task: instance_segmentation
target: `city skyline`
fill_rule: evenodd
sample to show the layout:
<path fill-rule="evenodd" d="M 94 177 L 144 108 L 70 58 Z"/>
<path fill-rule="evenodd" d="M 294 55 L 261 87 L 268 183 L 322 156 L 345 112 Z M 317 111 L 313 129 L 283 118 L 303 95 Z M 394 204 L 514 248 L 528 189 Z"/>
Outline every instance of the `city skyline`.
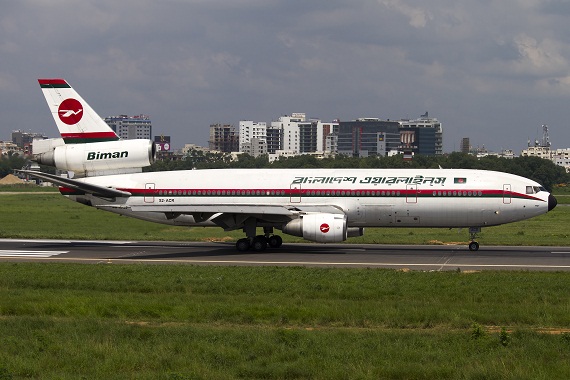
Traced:
<path fill-rule="evenodd" d="M 173 136 L 173 141 L 207 145 L 209 124 L 218 123 L 238 124 L 239 120 L 273 120 L 284 113 L 305 112 L 308 117 L 327 121 L 374 117 L 393 120 L 418 117 L 427 111 L 443 123 L 445 152 L 460 150 L 461 137 L 470 137 L 472 144 L 493 150 L 525 148 L 527 140 L 539 139 L 541 124 L 549 125 L 553 148 L 570 147 L 570 129 L 567 125 L 567 105 L 570 100 L 570 29 L 567 25 L 570 3 L 558 0 L 493 0 L 482 3 L 406 0 L 316 1 L 312 2 L 241 0 L 229 3 L 220 1 L 170 0 L 160 3 L 126 0 L 118 3 L 105 0 L 83 2 L 26 0 L 5 3 L 0 18 L 0 52 L 4 60 L 0 68 L 0 134 L 7 137 L 12 130 L 31 130 L 54 136 L 55 128 L 37 84 L 37 78 L 61 77 L 67 79 L 101 115 L 148 113 L 157 131 Z"/>

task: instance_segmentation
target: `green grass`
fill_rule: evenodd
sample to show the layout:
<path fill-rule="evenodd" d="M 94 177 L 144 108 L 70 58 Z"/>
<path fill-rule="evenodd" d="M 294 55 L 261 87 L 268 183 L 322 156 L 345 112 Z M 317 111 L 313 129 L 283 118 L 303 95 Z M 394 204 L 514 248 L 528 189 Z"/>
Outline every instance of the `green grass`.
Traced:
<path fill-rule="evenodd" d="M 42 192 L 59 193 L 58 188 L 49 186 L 51 187 L 38 186 L 34 184 L 28 183 L 23 183 L 25 184 L 0 185 L 0 193 L 13 192 L 23 193 L 32 192 Z"/>
<path fill-rule="evenodd" d="M 0 267 L 0 378 L 81 378 L 202 379 L 265 378 L 340 379 L 415 378 L 419 379 L 496 378 L 504 379 L 569 378 L 570 336 L 566 332 L 570 327 L 570 295 L 567 291 L 570 273 L 530 272 L 402 272 L 379 269 L 327 269 L 319 268 L 235 267 L 50 264 L 2 263 Z M 543 328 L 556 329 L 557 334 L 541 333 Z"/>
<path fill-rule="evenodd" d="M 96 239 L 117 240 L 205 241 L 234 241 L 243 236 L 242 231 L 225 232 L 220 228 L 192 228 L 176 227 L 147 222 L 121 216 L 92 208 L 70 201 L 58 194 L 0 194 L 0 207 L 2 214 L 0 221 L 0 238 Z M 570 207 L 561 205 L 547 214 L 528 220 L 494 227 L 484 228 L 478 241 L 483 245 L 532 245 L 565 246 L 570 242 L 570 231 L 568 227 L 570 219 Z M 426 244 L 443 244 L 454 243 L 467 244 L 469 235 L 467 229 L 399 228 L 367 228 L 363 237 L 347 239 L 347 243 Z M 285 242 L 300 242 L 305 241 L 300 238 L 283 235 Z"/>

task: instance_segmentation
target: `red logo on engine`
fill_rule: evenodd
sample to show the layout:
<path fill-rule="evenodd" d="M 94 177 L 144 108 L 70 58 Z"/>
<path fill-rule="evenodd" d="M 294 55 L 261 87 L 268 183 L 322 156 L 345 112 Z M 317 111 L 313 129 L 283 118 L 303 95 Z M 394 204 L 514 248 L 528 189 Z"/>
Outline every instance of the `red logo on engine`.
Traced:
<path fill-rule="evenodd" d="M 58 112 L 59 117 L 62 122 L 68 125 L 73 125 L 78 123 L 82 119 L 83 113 L 83 107 L 81 103 L 77 100 L 72 98 L 68 98 L 61 103 L 59 107 Z"/>
<path fill-rule="evenodd" d="M 326 233 L 329 232 L 330 228 L 330 226 L 328 224 L 324 223 L 320 225 L 320 230 L 322 233 Z"/>

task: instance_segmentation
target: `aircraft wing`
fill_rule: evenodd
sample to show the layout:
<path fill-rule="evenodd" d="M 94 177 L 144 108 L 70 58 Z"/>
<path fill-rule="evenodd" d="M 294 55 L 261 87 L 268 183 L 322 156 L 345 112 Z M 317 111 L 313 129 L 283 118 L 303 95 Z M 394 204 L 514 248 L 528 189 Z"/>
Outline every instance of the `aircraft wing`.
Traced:
<path fill-rule="evenodd" d="M 256 205 L 246 204 L 201 204 L 197 205 L 134 205 L 130 207 L 133 212 L 158 212 L 163 213 L 168 217 L 175 217 L 182 214 L 192 215 L 196 222 L 210 221 L 227 231 L 243 228 L 247 220 L 251 218 L 271 223 L 285 223 L 298 217 L 298 215 L 313 212 L 325 212 L 337 214 L 345 214 L 341 209 L 333 206 L 301 206 L 266 204 L 268 205 L 260 204 Z"/>
<path fill-rule="evenodd" d="M 153 212 L 174 213 L 185 214 L 202 213 L 206 212 L 215 213 L 248 214 L 265 215 L 279 215 L 292 216 L 304 213 L 316 212 L 340 214 L 344 211 L 334 206 L 322 205 L 301 206 L 283 205 L 266 205 L 260 204 L 256 205 L 246 204 L 233 204 L 210 204 L 188 205 L 134 205 L 130 207 L 133 212 Z"/>
<path fill-rule="evenodd" d="M 19 172 L 54 183 L 60 186 L 66 187 L 82 191 L 88 194 L 92 194 L 96 196 L 106 198 L 123 197 L 127 197 L 131 196 L 131 193 L 113 188 L 104 187 L 86 183 L 84 182 L 59 176 L 52 174 L 28 170 L 17 170 Z"/>

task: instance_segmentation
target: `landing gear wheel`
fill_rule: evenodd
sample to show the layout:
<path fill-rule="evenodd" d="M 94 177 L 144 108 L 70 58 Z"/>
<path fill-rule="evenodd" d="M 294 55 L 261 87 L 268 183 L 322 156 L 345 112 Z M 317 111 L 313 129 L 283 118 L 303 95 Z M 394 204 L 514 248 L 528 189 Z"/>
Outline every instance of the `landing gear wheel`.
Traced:
<path fill-rule="evenodd" d="M 279 248 L 282 244 L 282 238 L 278 235 L 274 235 L 270 237 L 269 237 L 268 241 L 269 247 L 274 248 Z"/>
<path fill-rule="evenodd" d="M 471 241 L 473 242 L 469 243 L 469 247 L 468 245 L 470 251 L 478 251 L 479 247 L 479 243 L 475 241 Z"/>
<path fill-rule="evenodd" d="M 243 239 L 239 239 L 236 243 L 236 246 L 237 250 L 241 252 L 248 251 L 250 248 L 250 244 L 249 239 L 245 238 L 241 238 Z"/>
<path fill-rule="evenodd" d="M 481 232 L 481 227 L 470 227 L 469 229 L 470 239 L 471 241 L 468 246 L 470 251 L 478 251 L 479 247 L 479 243 L 474 239 L 477 239 L 477 235 Z"/>
<path fill-rule="evenodd" d="M 251 246 L 252 246 L 253 250 L 258 252 L 263 251 L 267 248 L 268 244 L 267 239 L 263 236 L 258 236 L 254 238 L 254 239 Z"/>

